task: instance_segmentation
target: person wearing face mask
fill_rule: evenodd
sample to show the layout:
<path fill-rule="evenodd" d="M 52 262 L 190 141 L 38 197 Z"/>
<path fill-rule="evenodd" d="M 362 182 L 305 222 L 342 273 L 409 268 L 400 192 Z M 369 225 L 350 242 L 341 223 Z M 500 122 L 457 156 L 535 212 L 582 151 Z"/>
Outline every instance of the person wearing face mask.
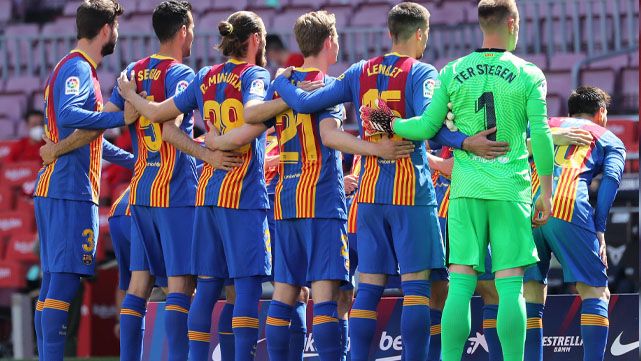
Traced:
<path fill-rule="evenodd" d="M 29 130 L 28 135 L 20 139 L 12 146 L 9 155 L 4 159 L 8 162 L 33 161 L 40 161 L 39 148 L 45 143 L 42 139 L 44 132 L 43 123 L 44 125 L 44 116 L 42 112 L 38 110 L 29 110 L 25 116 L 25 121 Z"/>

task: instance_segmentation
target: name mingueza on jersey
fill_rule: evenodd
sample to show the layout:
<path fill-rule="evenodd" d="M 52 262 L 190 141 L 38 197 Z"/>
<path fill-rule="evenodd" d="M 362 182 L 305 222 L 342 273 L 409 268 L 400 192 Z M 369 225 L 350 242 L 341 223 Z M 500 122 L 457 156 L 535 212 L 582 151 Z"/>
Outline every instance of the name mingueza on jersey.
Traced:
<path fill-rule="evenodd" d="M 466 80 L 468 80 L 475 76 L 480 75 L 488 75 L 497 76 L 511 83 L 516 79 L 516 75 L 510 70 L 500 65 L 478 64 L 477 63 L 476 68 L 470 67 L 458 73 L 454 78 L 456 80 L 461 84 Z"/>

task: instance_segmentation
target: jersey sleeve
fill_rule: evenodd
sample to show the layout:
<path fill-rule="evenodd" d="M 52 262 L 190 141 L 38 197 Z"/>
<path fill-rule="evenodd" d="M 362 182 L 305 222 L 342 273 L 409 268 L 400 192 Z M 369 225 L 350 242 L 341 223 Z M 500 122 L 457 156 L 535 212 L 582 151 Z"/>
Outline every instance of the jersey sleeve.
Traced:
<path fill-rule="evenodd" d="M 243 105 L 252 100 L 258 100 L 263 101 L 267 93 L 267 89 L 270 83 L 270 74 L 266 69 L 256 66 L 245 71 L 242 75 L 242 87 Z"/>
<path fill-rule="evenodd" d="M 343 105 L 344 104 L 341 104 L 328 108 L 319 113 L 318 120 L 319 122 L 325 119 L 333 119 L 338 120 L 341 126 L 342 126 L 345 116 L 345 109 Z"/>
<path fill-rule="evenodd" d="M 200 92 L 200 86 L 199 86 L 202 82 L 202 80 L 209 70 L 208 67 L 201 69 L 198 73 L 187 86 L 184 90 L 181 91 L 173 97 L 174 105 L 183 113 L 187 113 L 198 108 L 198 102 L 197 100 L 198 92 Z"/>
<path fill-rule="evenodd" d="M 448 66 L 442 70 L 440 79 L 435 81 L 434 88 L 434 93 L 432 98 L 422 115 L 407 119 L 403 119 L 397 118 L 394 123 L 393 128 L 394 132 L 404 138 L 412 140 L 422 140 L 434 138 L 443 127 L 443 121 L 447 115 L 449 99 L 449 94 L 447 88 L 447 76 Z"/>
<path fill-rule="evenodd" d="M 178 64 L 173 66 L 168 70 L 167 75 L 165 80 L 166 98 L 169 98 L 178 94 L 182 91 L 185 90 L 195 77 L 194 71 L 189 67 L 183 64 Z"/>
<path fill-rule="evenodd" d="M 103 158 L 111 163 L 119 165 L 128 169 L 133 170 L 135 164 L 134 155 L 122 149 L 103 138 Z"/>
<path fill-rule="evenodd" d="M 274 91 L 273 82 L 268 88 L 266 92 L 266 94 L 264 98 L 264 101 L 269 101 L 274 99 L 275 89 Z M 270 128 L 276 125 L 276 118 L 267 119 L 264 123 L 267 128 Z"/>
<path fill-rule="evenodd" d="M 84 62 L 78 61 L 65 66 L 60 71 L 54 85 L 58 98 L 56 103 L 57 117 L 58 124 L 63 127 L 79 129 L 104 129 L 118 127 L 125 125 L 123 112 L 102 112 L 84 109 L 83 107 L 94 90 L 94 87 L 90 65 Z"/>
<path fill-rule="evenodd" d="M 348 102 L 352 100 L 352 91 L 351 84 L 358 80 L 362 62 L 351 65 L 342 75 L 331 81 L 329 81 L 321 88 L 312 92 L 306 92 L 293 85 L 290 80 L 282 76 L 277 77 L 274 82 L 275 89 L 288 105 L 296 112 L 309 114 L 317 112 L 337 104 Z"/>
<path fill-rule="evenodd" d="M 124 108 L 125 101 L 122 97 L 119 92 L 116 84 L 113 89 L 112 92 L 109 102 L 110 102 L 115 105 L 121 110 L 125 109 Z M 132 70 L 135 64 L 136 63 L 130 63 L 125 70 L 125 74 L 129 77 Z"/>
<path fill-rule="evenodd" d="M 530 71 L 531 75 L 528 81 L 531 82 L 530 92 L 527 99 L 526 110 L 530 128 L 530 135 L 533 158 L 539 175 L 544 176 L 552 175 L 553 170 L 554 148 L 550 128 L 547 121 L 547 112 L 546 101 L 547 87 L 545 77 L 542 71 L 532 64 L 529 64 L 525 66 L 533 67 Z"/>

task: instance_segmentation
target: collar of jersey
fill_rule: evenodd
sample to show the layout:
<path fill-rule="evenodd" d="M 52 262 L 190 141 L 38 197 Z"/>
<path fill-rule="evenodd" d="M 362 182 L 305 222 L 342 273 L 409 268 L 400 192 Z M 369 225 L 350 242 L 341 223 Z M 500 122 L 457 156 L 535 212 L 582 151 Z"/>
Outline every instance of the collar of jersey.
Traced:
<path fill-rule="evenodd" d="M 385 54 L 385 56 L 394 55 L 400 57 L 408 57 L 407 55 L 403 55 L 398 53 L 399 52 L 392 52 Z"/>
<path fill-rule="evenodd" d="M 175 60 L 174 58 L 157 54 L 153 54 L 152 56 L 151 54 L 151 58 L 153 58 L 161 60 Z"/>
<path fill-rule="evenodd" d="M 506 49 L 492 48 L 479 48 L 474 51 L 476 52 L 506 52 Z"/>
<path fill-rule="evenodd" d="M 95 70 L 97 66 L 97 64 L 88 54 L 83 51 L 79 49 L 75 49 L 70 52 L 72 53 L 78 53 L 82 55 L 92 66 Z"/>
<path fill-rule="evenodd" d="M 227 61 L 233 64 L 239 65 L 244 64 L 246 64 L 246 62 L 237 60 L 232 58 L 231 58 Z"/>
<path fill-rule="evenodd" d="M 301 67 L 299 68 L 295 68 L 296 71 L 301 72 L 309 72 L 316 71 L 321 72 L 321 70 L 317 68 L 311 67 L 304 67 L 306 68 Z"/>

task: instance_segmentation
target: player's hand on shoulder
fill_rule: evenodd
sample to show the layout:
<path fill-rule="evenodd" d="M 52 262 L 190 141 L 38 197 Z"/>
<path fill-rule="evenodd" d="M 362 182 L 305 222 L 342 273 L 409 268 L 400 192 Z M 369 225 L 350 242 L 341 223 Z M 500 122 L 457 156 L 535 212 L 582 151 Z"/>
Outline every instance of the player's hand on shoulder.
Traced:
<path fill-rule="evenodd" d="M 451 102 L 449 102 L 448 105 L 448 111 L 445 118 L 444 123 L 449 130 L 453 132 L 457 131 L 458 129 L 454 123 L 455 119 L 455 115 L 452 110 L 453 106 Z"/>
<path fill-rule="evenodd" d="M 488 139 L 489 135 L 496 132 L 496 127 L 480 132 L 475 135 L 466 138 L 463 143 L 463 149 L 486 159 L 493 159 L 506 154 L 509 150 L 509 144 L 505 142 L 501 142 L 493 141 Z"/>
<path fill-rule="evenodd" d="M 43 161 L 43 165 L 48 165 L 52 163 L 56 160 L 55 148 L 55 144 L 45 133 L 42 137 L 43 141 L 46 143 L 39 148 L 39 154 Z"/>
<path fill-rule="evenodd" d="M 383 135 L 379 141 L 375 143 L 377 148 L 377 156 L 384 159 L 389 160 L 395 160 L 409 157 L 414 151 L 415 146 L 411 141 L 403 140 L 398 141 L 390 139 L 388 135 Z"/>
<path fill-rule="evenodd" d="M 283 76 L 288 79 L 291 77 L 294 67 L 292 66 L 285 68 L 279 68 L 276 73 L 275 78 L 280 77 L 278 76 Z"/>
<path fill-rule="evenodd" d="M 571 145 L 586 146 L 590 145 L 593 140 L 592 134 L 588 131 L 583 129 L 577 128 L 553 128 L 552 131 L 553 143 L 556 145 Z"/>
<path fill-rule="evenodd" d="M 535 209 L 533 215 L 532 221 L 533 229 L 543 225 L 547 223 L 551 214 L 552 208 L 552 196 L 550 193 L 549 195 L 541 194 L 537 200 L 535 204 Z"/>
<path fill-rule="evenodd" d="M 134 80 L 133 81 L 135 74 L 132 69 L 131 74 L 131 79 L 127 77 L 127 75 L 125 71 L 122 72 L 117 80 L 117 86 L 119 94 L 125 99 L 129 100 L 131 96 L 135 96 L 136 92 L 136 84 Z"/>
<path fill-rule="evenodd" d="M 140 115 L 140 114 L 134 106 L 129 101 L 125 101 L 124 110 L 125 125 L 129 125 L 134 123 L 139 119 Z M 139 94 L 139 95 L 143 97 L 147 97 L 147 93 L 144 91 Z"/>
<path fill-rule="evenodd" d="M 242 165 L 243 161 L 240 154 L 230 151 L 213 150 L 209 150 L 208 153 L 209 157 L 205 161 L 209 164 L 216 169 L 220 169 L 230 171 Z"/>
<path fill-rule="evenodd" d="M 393 134 L 392 123 L 395 117 L 392 111 L 387 105 L 385 101 L 381 99 L 377 99 L 374 104 L 374 106 L 367 106 L 365 105 L 361 106 L 359 110 L 363 127 L 365 134 L 369 136 L 377 134 L 386 134 L 391 136 Z"/>
<path fill-rule="evenodd" d="M 317 80 L 319 81 L 305 81 L 299 82 L 297 83 L 297 87 L 304 91 L 309 92 L 311 92 L 318 89 L 323 87 L 325 85 L 323 81 L 321 80 Z"/>

